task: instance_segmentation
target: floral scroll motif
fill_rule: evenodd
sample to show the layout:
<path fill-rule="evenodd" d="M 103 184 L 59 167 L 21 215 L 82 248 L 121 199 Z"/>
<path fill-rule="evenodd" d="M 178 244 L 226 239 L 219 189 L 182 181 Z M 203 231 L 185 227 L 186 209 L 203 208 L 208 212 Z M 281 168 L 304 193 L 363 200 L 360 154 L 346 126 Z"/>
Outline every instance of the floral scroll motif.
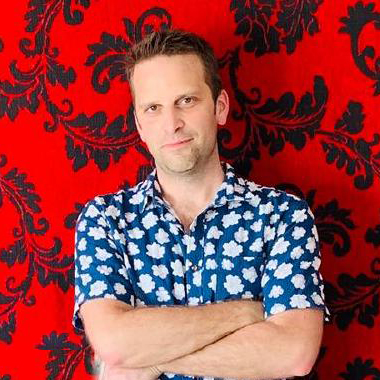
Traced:
<path fill-rule="evenodd" d="M 364 380 L 371 379 L 376 380 L 380 379 L 380 369 L 374 367 L 374 362 L 371 358 L 364 361 L 361 357 L 357 357 L 353 362 L 348 362 L 346 368 L 346 372 L 341 372 L 339 375 L 342 379 L 347 380 L 353 380 L 351 379 L 360 380 Z"/>
<path fill-rule="evenodd" d="M 339 31 L 340 33 L 344 33 L 349 35 L 351 39 L 351 53 L 356 65 L 365 76 L 374 81 L 374 96 L 380 95 L 380 56 L 376 56 L 375 46 L 366 45 L 363 50 L 360 50 L 359 41 L 365 27 L 372 23 L 378 32 L 379 38 L 380 40 L 380 12 L 375 12 L 375 3 L 369 3 L 365 6 L 362 1 L 358 1 L 354 6 L 348 6 L 348 17 L 342 17 L 341 21 L 345 26 L 341 27 Z M 371 68 L 369 61 L 374 62 Z"/>
<path fill-rule="evenodd" d="M 229 159 L 235 159 L 234 166 L 239 169 L 241 174 L 248 175 L 252 167 L 252 159 L 259 160 L 261 146 L 267 147 L 272 157 L 284 150 L 286 144 L 291 144 L 296 150 L 301 150 L 313 139 L 318 138 L 326 155 L 326 164 L 334 164 L 338 170 L 345 169 L 346 175 L 354 177 L 354 184 L 357 189 L 364 190 L 372 186 L 376 177 L 380 179 L 380 134 L 374 132 L 372 142 L 357 136 L 362 130 L 364 125 L 365 117 L 362 104 L 354 101 L 348 102 L 347 109 L 336 123 L 333 131 L 323 129 L 321 125 L 326 109 L 328 97 L 328 89 L 323 78 L 317 75 L 314 79 L 314 87 L 312 92 L 305 92 L 297 102 L 293 93 L 289 92 L 284 93 L 277 99 L 269 98 L 263 103 L 260 88 L 251 88 L 252 95 L 247 95 L 238 87 L 237 70 L 240 64 L 239 55 L 239 48 L 229 52 L 220 60 L 220 66 L 228 68 L 229 75 L 235 98 L 241 110 L 232 110 L 232 116 L 235 121 L 245 123 L 243 138 L 239 144 L 233 147 L 228 146 L 232 136 L 228 129 L 220 129 L 219 134 L 220 154 Z"/>
<path fill-rule="evenodd" d="M 0 262 L 20 273 L 25 273 L 22 279 L 11 276 L 2 278 L 0 296 L 0 340 L 9 344 L 12 340 L 12 336 L 16 331 L 16 307 L 19 302 L 27 306 L 33 306 L 36 302 L 36 297 L 30 292 L 34 277 L 44 287 L 53 284 L 57 285 L 62 292 L 67 292 L 74 279 L 73 256 L 61 255 L 62 244 L 60 238 L 55 238 L 53 243 L 48 249 L 37 244 L 37 237 L 46 234 L 49 229 L 49 221 L 45 218 L 39 218 L 38 214 L 42 212 L 39 205 L 40 198 L 35 191 L 34 185 L 26 180 L 26 174 L 20 173 L 17 168 L 12 168 L 5 174 L 0 176 L 0 209 L 5 202 L 9 202 L 15 209 L 19 217 L 19 225 L 14 227 L 13 232 L 14 241 L 6 247 L 0 248 Z M 8 162 L 3 154 L 0 158 L 0 169 L 4 168 Z M 19 266 L 23 266 L 25 270 L 21 271 Z"/>
<path fill-rule="evenodd" d="M 21 69 L 20 62 L 12 61 L 9 67 L 13 80 L 0 80 L 0 118 L 6 116 L 14 122 L 21 110 L 25 109 L 32 113 L 36 113 L 40 106 L 44 105 L 52 120 L 44 122 L 44 127 L 47 132 L 55 132 L 59 126 L 63 126 L 66 134 L 66 151 L 68 159 L 72 161 L 74 172 L 84 168 L 92 159 L 102 172 L 108 168 L 112 160 L 117 163 L 128 148 L 140 144 L 134 121 L 132 105 L 128 107 L 125 115 L 119 115 L 111 120 L 104 110 L 90 114 L 83 112 L 74 115 L 74 106 L 69 98 L 62 99 L 60 106 L 51 99 L 50 87 L 59 86 L 66 90 L 75 83 L 77 75 L 75 70 L 59 62 L 59 49 L 53 46 L 51 39 L 51 30 L 55 19 L 62 11 L 67 24 L 76 25 L 83 21 L 83 13 L 77 6 L 87 9 L 90 5 L 89 0 L 80 0 L 73 11 L 71 0 L 56 0 L 52 2 L 46 2 L 39 0 L 31 0 L 28 5 L 28 11 L 24 17 L 27 22 L 26 31 L 33 36 L 21 39 L 19 47 L 26 58 L 29 67 Z M 86 65 L 94 65 L 92 81 L 95 90 L 100 93 L 106 93 L 110 87 L 110 81 L 118 76 L 123 80 L 124 54 L 130 46 L 155 28 L 168 28 L 171 24 L 171 16 L 165 9 L 155 7 L 147 10 L 140 16 L 135 25 L 130 19 L 124 19 L 127 39 L 103 32 L 100 42 L 89 46 L 93 53 L 87 58 Z"/>
<path fill-rule="evenodd" d="M 78 366 L 83 359 L 86 371 L 90 375 L 96 374 L 96 369 L 93 362 L 93 352 L 91 347 L 87 341 L 84 334 L 80 334 L 81 338 L 80 345 L 69 340 L 69 335 L 66 333 L 58 334 L 55 330 L 48 335 L 44 335 L 41 343 L 37 345 L 37 349 L 44 350 L 49 352 L 49 360 L 45 367 L 49 372 L 48 379 L 55 380 L 71 380 Z"/>
<path fill-rule="evenodd" d="M 312 36 L 319 31 L 319 26 L 316 13 L 323 0 L 298 0 L 294 1 L 282 0 L 278 1 L 272 0 L 232 0 L 230 4 L 230 10 L 234 13 L 237 26 L 235 34 L 243 36 L 245 40 L 243 47 L 245 51 L 252 52 L 257 56 L 280 51 L 282 45 L 284 45 L 288 54 L 293 53 L 296 49 L 297 43 L 303 40 L 304 32 Z M 272 21 L 277 15 L 277 22 Z"/>

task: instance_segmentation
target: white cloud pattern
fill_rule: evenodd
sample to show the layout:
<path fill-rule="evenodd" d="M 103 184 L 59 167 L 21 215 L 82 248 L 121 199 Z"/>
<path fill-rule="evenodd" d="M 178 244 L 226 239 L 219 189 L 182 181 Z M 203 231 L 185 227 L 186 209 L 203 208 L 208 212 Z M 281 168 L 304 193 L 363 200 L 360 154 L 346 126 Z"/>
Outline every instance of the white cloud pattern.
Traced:
<path fill-rule="evenodd" d="M 313 222 L 313 216 L 305 202 L 282 191 L 258 185 L 236 177 L 231 168 L 227 165 L 226 179 L 214 200 L 185 233 L 170 207 L 166 207 L 160 195 L 160 187 L 154 175 L 135 187 L 123 189 L 117 193 L 96 197 L 79 217 L 76 232 L 75 309 L 89 298 L 98 297 L 121 300 L 135 306 L 158 305 L 163 306 L 179 303 L 191 306 L 234 298 L 254 299 L 263 294 L 265 315 L 274 314 L 293 308 L 324 307 L 322 278 L 319 272 L 320 262 L 317 230 Z M 76 313 L 74 320 L 77 326 L 80 321 Z M 153 178 L 156 184 L 154 189 Z"/>

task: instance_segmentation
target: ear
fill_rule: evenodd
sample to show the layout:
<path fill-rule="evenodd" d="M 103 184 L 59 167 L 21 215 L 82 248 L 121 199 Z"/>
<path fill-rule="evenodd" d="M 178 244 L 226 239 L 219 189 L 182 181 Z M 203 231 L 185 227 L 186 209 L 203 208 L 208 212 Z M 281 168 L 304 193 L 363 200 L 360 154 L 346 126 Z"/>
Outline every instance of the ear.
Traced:
<path fill-rule="evenodd" d="M 134 108 L 133 113 L 136 127 L 142 141 L 145 142 L 145 140 L 143 134 L 142 128 L 138 120 L 137 115 L 135 110 Z"/>
<path fill-rule="evenodd" d="M 229 110 L 229 98 L 227 92 L 223 89 L 222 88 L 221 92 L 216 101 L 215 111 L 217 123 L 219 125 L 225 125 L 227 118 Z"/>

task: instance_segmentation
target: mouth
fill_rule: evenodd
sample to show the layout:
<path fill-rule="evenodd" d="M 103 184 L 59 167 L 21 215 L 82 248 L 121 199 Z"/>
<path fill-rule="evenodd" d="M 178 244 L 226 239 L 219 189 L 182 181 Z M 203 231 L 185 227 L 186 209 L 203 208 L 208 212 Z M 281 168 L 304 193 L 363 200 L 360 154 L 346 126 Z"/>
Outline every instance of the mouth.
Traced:
<path fill-rule="evenodd" d="M 193 138 L 187 138 L 189 139 L 184 139 L 176 141 L 169 143 L 163 145 L 164 148 L 170 148 L 168 149 L 178 148 L 182 147 L 188 144 L 192 139 Z"/>

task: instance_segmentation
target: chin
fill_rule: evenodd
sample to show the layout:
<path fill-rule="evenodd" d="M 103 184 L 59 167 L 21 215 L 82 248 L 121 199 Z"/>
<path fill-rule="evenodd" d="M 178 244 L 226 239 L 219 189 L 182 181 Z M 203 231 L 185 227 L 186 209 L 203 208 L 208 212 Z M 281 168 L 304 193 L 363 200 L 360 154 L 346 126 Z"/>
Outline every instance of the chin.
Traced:
<path fill-rule="evenodd" d="M 195 169 L 197 161 L 196 160 L 192 161 L 187 160 L 185 161 L 179 160 L 175 162 L 166 163 L 162 166 L 164 167 L 166 172 L 174 174 L 185 174 L 191 172 Z"/>

